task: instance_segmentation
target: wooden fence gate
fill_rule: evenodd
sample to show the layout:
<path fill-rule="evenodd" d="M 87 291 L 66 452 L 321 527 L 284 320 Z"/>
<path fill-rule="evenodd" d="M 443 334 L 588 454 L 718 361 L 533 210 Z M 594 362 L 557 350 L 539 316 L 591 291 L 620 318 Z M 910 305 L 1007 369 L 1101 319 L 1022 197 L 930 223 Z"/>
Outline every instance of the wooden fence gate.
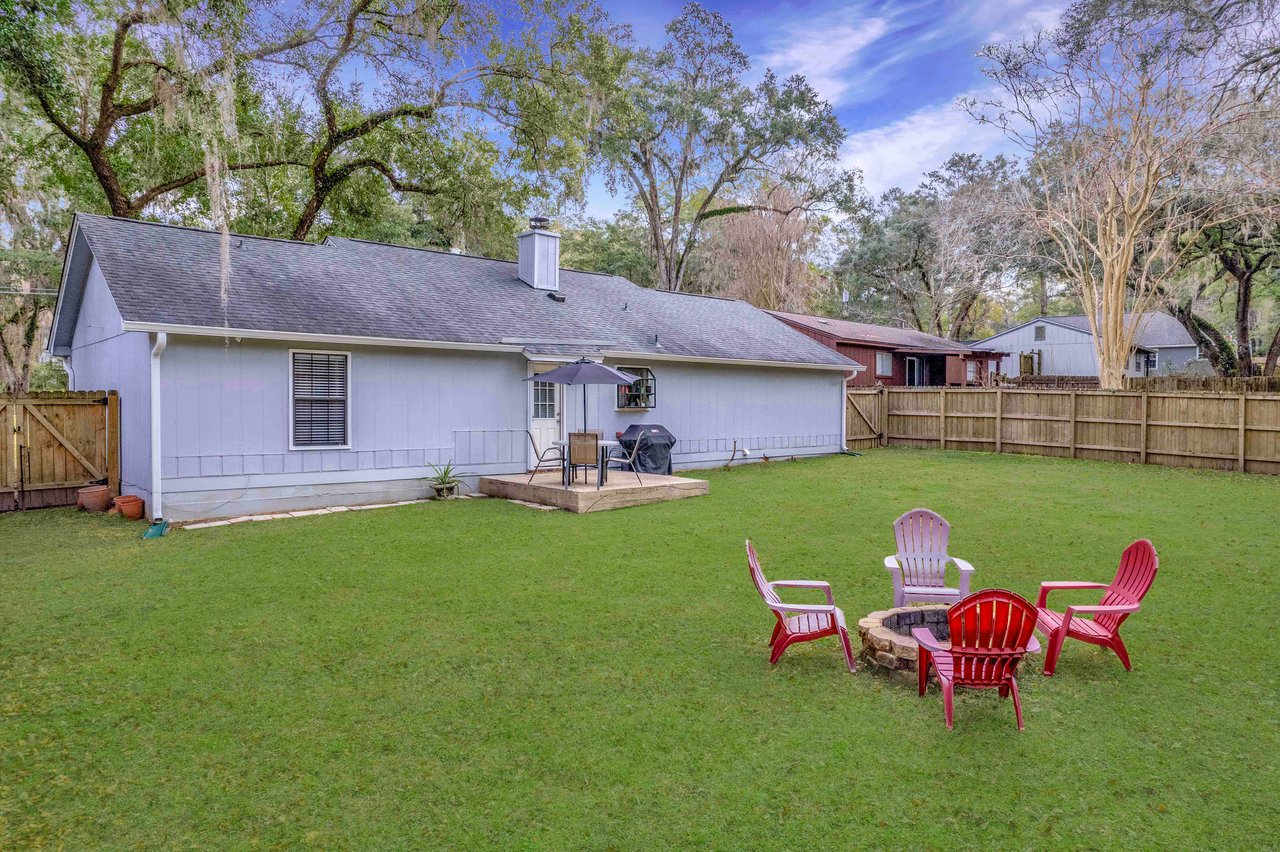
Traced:
<path fill-rule="evenodd" d="M 77 490 L 91 484 L 108 484 L 113 494 L 119 494 L 120 478 L 119 446 L 120 438 L 119 397 L 115 391 L 80 391 L 72 392 L 31 393 L 16 397 L 0 397 L 0 511 L 75 504 Z"/>
<path fill-rule="evenodd" d="M 847 450 L 855 451 L 879 446 L 883 430 L 880 425 L 883 402 L 882 394 L 875 390 L 846 390 L 845 446 Z"/>

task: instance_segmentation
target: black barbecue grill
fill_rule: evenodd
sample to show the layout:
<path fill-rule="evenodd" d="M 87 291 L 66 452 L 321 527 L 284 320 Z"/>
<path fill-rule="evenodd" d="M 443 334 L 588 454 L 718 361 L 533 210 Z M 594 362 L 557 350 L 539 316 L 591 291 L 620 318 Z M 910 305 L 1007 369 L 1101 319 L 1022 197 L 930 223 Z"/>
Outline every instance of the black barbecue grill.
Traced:
<path fill-rule="evenodd" d="M 617 438 L 621 447 L 629 456 L 639 439 L 640 447 L 636 460 L 636 465 L 640 473 L 672 474 L 672 450 L 677 441 L 670 431 L 660 424 L 633 424 L 624 431 L 617 434 Z"/>

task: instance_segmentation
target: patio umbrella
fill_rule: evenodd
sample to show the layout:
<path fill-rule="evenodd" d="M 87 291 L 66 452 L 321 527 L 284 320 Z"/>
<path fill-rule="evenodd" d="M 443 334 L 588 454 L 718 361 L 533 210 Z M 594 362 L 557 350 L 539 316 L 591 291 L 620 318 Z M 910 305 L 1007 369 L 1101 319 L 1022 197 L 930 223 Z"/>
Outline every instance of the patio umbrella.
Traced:
<path fill-rule="evenodd" d="M 583 408 L 584 412 L 583 431 L 587 429 L 587 410 L 586 385 L 593 384 L 619 385 L 630 384 L 639 380 L 639 377 L 625 373 L 613 368 L 585 358 L 556 369 L 527 378 L 523 381 L 539 381 L 565 385 L 583 385 Z"/>

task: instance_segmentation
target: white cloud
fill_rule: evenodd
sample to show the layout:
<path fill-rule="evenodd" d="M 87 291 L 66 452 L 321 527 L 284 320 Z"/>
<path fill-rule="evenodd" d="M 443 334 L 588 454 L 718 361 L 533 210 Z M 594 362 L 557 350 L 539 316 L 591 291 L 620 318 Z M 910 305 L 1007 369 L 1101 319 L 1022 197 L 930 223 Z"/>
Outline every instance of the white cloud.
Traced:
<path fill-rule="evenodd" d="M 841 0 L 837 8 L 822 14 L 797 14 L 788 8 L 777 31 L 766 37 L 760 62 L 783 75 L 803 74 L 824 98 L 836 106 L 870 100 L 894 85 L 902 85 L 914 73 L 936 73 L 939 69 L 911 69 L 916 57 L 955 44 L 982 44 L 1014 40 L 1043 27 L 1052 27 L 1058 22 L 1066 0 L 1006 0 L 1002 4 L 981 0 L 950 0 L 942 4 L 900 2 L 876 6 L 862 0 Z"/>
<path fill-rule="evenodd" d="M 881 17 L 855 17 L 846 11 L 788 27 L 785 33 L 762 57 L 762 62 L 783 76 L 802 74 L 822 97 L 833 104 L 839 104 L 859 80 L 855 69 L 861 53 L 889 30 L 889 21 Z"/>
<path fill-rule="evenodd" d="M 959 152 L 989 155 L 1010 151 L 1011 145 L 999 129 L 976 123 L 963 109 L 951 102 L 922 108 L 889 124 L 852 134 L 846 141 L 842 154 L 843 165 L 861 169 L 868 193 L 877 195 L 895 186 L 910 190 L 919 185 L 923 174 L 940 166 L 951 154 Z"/>

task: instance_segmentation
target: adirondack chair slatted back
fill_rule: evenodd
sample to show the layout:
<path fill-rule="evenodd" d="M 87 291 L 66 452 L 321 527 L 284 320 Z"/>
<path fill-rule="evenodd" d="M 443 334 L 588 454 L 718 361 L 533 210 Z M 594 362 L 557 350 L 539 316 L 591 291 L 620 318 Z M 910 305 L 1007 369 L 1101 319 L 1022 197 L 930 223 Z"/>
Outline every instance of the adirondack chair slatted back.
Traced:
<path fill-rule="evenodd" d="M 898 549 L 897 558 L 903 573 L 904 585 L 944 587 L 950 525 L 945 519 L 933 512 L 923 509 L 915 509 L 900 516 L 893 525 Z"/>
<path fill-rule="evenodd" d="M 1158 570 L 1158 558 L 1150 540 L 1143 539 L 1133 542 L 1123 553 L 1115 577 L 1100 602 L 1104 606 L 1131 604 L 1141 601 L 1152 585 Z M 1094 622 L 1112 632 L 1116 631 L 1130 613 L 1104 613 L 1094 617 Z"/>
<path fill-rule="evenodd" d="M 760 566 L 758 557 L 750 540 L 746 540 L 746 548 L 749 566 L 753 581 L 762 598 L 770 605 L 781 605 L 780 599 L 769 585 Z"/>
<path fill-rule="evenodd" d="M 976 686 L 991 686 L 1003 683 L 1013 676 L 1036 626 L 1037 610 L 1032 604 L 1016 594 L 1005 590 L 993 589 L 976 592 L 948 609 L 952 658 L 954 662 L 954 681 L 957 685 Z"/>

